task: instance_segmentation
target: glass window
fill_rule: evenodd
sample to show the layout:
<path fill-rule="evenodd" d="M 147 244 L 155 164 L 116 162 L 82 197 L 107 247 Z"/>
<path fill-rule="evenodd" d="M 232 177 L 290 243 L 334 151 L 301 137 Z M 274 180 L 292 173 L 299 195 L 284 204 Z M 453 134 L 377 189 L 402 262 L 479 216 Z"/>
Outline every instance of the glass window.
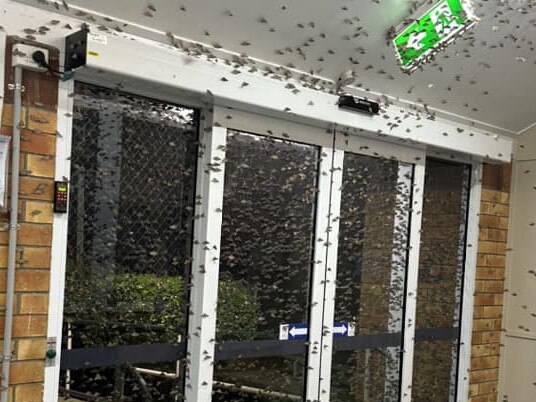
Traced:
<path fill-rule="evenodd" d="M 416 325 L 412 396 L 414 401 L 419 402 L 431 401 L 448 402 L 455 400 L 462 296 L 465 256 L 467 211 L 469 191 L 470 166 L 428 159 L 426 166 L 417 300 Z"/>
<path fill-rule="evenodd" d="M 60 389 L 64 393 L 80 397 L 110 397 L 134 402 L 152 400 L 175 402 L 181 393 L 183 367 L 179 361 L 185 354 L 188 283 L 190 264 L 197 157 L 198 119 L 195 110 L 78 83 L 75 87 L 66 280 L 63 334 L 63 369 Z"/>
<path fill-rule="evenodd" d="M 402 337 L 405 285 L 408 244 L 409 216 L 411 202 L 413 167 L 396 161 L 348 153 L 344 155 L 342 196 L 340 220 L 335 308 L 335 325 L 346 324 L 355 331 L 347 337 L 334 337 L 331 386 L 331 400 L 339 402 L 380 401 L 398 401 L 399 383 L 401 365 L 400 356 Z"/>
<path fill-rule="evenodd" d="M 185 371 L 190 269 L 194 212 L 199 117 L 196 110 L 88 85 L 76 84 L 74 96 L 73 142 L 60 392 L 67 397 L 142 402 L 151 401 L 181 402 Z M 227 137 L 222 215 L 214 373 L 212 402 L 303 402 L 308 370 L 309 317 L 318 179 L 321 154 L 319 146 L 229 130 Z M 341 193 L 334 326 L 344 332 L 334 332 L 330 397 L 333 402 L 399 401 L 410 222 L 414 166 L 403 162 L 345 152 Z M 412 395 L 415 402 L 454 402 L 456 389 L 470 173 L 470 166 L 428 159 L 426 169 L 418 285 Z"/>
<path fill-rule="evenodd" d="M 295 340 L 280 340 L 281 325 L 308 323 L 310 277 L 312 266 L 314 221 L 319 153 L 318 147 L 243 133 L 229 132 L 227 142 L 220 266 L 215 382 L 213 401 L 224 402 L 303 401 L 307 345 L 307 335 Z"/>

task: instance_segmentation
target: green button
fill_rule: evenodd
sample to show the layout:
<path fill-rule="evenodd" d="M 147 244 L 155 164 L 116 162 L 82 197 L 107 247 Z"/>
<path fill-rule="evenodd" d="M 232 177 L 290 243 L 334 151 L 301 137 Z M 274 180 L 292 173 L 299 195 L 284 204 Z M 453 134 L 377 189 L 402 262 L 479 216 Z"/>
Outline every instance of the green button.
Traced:
<path fill-rule="evenodd" d="M 56 350 L 52 349 L 50 349 L 46 351 L 46 355 L 45 353 L 47 359 L 53 359 L 55 358 L 57 354 Z"/>

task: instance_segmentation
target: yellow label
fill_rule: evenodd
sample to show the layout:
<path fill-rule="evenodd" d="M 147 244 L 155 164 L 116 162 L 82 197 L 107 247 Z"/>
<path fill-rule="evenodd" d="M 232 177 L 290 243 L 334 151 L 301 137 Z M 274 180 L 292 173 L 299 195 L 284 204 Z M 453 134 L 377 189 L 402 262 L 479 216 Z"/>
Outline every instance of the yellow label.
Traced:
<path fill-rule="evenodd" d="M 87 53 L 87 55 L 97 57 L 99 56 L 99 53 L 97 52 L 88 50 Z"/>

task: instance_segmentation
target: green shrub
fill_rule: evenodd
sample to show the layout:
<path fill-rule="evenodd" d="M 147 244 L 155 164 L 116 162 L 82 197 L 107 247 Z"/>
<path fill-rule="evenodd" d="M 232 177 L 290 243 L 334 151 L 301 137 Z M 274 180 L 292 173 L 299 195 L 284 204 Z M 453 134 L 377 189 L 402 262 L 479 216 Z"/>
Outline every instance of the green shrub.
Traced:
<path fill-rule="evenodd" d="M 240 341 L 253 340 L 257 331 L 257 324 L 259 317 L 259 305 L 251 291 L 246 285 L 239 282 L 227 279 L 219 282 L 219 287 L 217 325 L 217 337 L 218 341 Z"/>
<path fill-rule="evenodd" d="M 72 324 L 74 339 L 74 347 L 111 346 L 125 344 L 158 343 L 175 343 L 179 334 L 184 334 L 186 306 L 186 295 L 182 276 L 159 276 L 152 274 L 124 274 L 112 275 L 95 272 L 84 266 L 75 264 L 71 261 L 67 267 L 65 305 L 65 319 Z M 219 302 L 217 332 L 219 341 L 227 341 L 252 340 L 256 334 L 259 312 L 259 305 L 249 288 L 239 282 L 231 280 L 224 280 L 219 283 Z"/>

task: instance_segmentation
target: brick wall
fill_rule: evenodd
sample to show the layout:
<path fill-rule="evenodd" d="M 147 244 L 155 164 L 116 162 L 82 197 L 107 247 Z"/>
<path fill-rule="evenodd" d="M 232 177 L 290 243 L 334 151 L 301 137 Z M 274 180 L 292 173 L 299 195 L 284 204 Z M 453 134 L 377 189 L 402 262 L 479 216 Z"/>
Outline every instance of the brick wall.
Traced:
<path fill-rule="evenodd" d="M 501 328 L 502 324 L 503 293 L 505 273 L 506 241 L 507 237 L 509 206 L 510 172 L 510 165 L 495 166 L 485 165 L 483 174 L 481 203 L 479 225 L 479 236 L 474 303 L 474 313 L 470 379 L 470 402 L 496 402 L 497 398 Z"/>
<path fill-rule="evenodd" d="M 46 336 L 52 228 L 52 215 L 53 181 L 55 160 L 57 88 L 58 84 L 56 78 L 48 74 L 24 71 L 23 76 L 23 84 L 25 88 L 23 95 L 23 109 L 21 125 L 21 148 L 20 203 L 17 263 L 16 267 L 12 357 L 10 381 L 10 399 L 15 402 L 42 402 L 42 393 L 44 374 L 44 356 L 46 344 Z M 6 56 L 6 84 L 1 133 L 5 135 L 12 135 L 13 122 L 12 115 L 13 93 L 7 89 L 7 84 L 12 82 L 11 55 L 11 47 L 16 39 L 10 38 L 7 43 Z M 0 292 L 0 301 L 5 306 L 5 287 L 7 260 L 8 233 L 3 226 L 0 235 Z M 1 214 L 2 224 L 9 222 L 9 213 Z M 52 51 L 51 61 L 57 65 L 58 52 Z M 3 320 L 0 320 L 0 336 L 3 336 Z"/>

